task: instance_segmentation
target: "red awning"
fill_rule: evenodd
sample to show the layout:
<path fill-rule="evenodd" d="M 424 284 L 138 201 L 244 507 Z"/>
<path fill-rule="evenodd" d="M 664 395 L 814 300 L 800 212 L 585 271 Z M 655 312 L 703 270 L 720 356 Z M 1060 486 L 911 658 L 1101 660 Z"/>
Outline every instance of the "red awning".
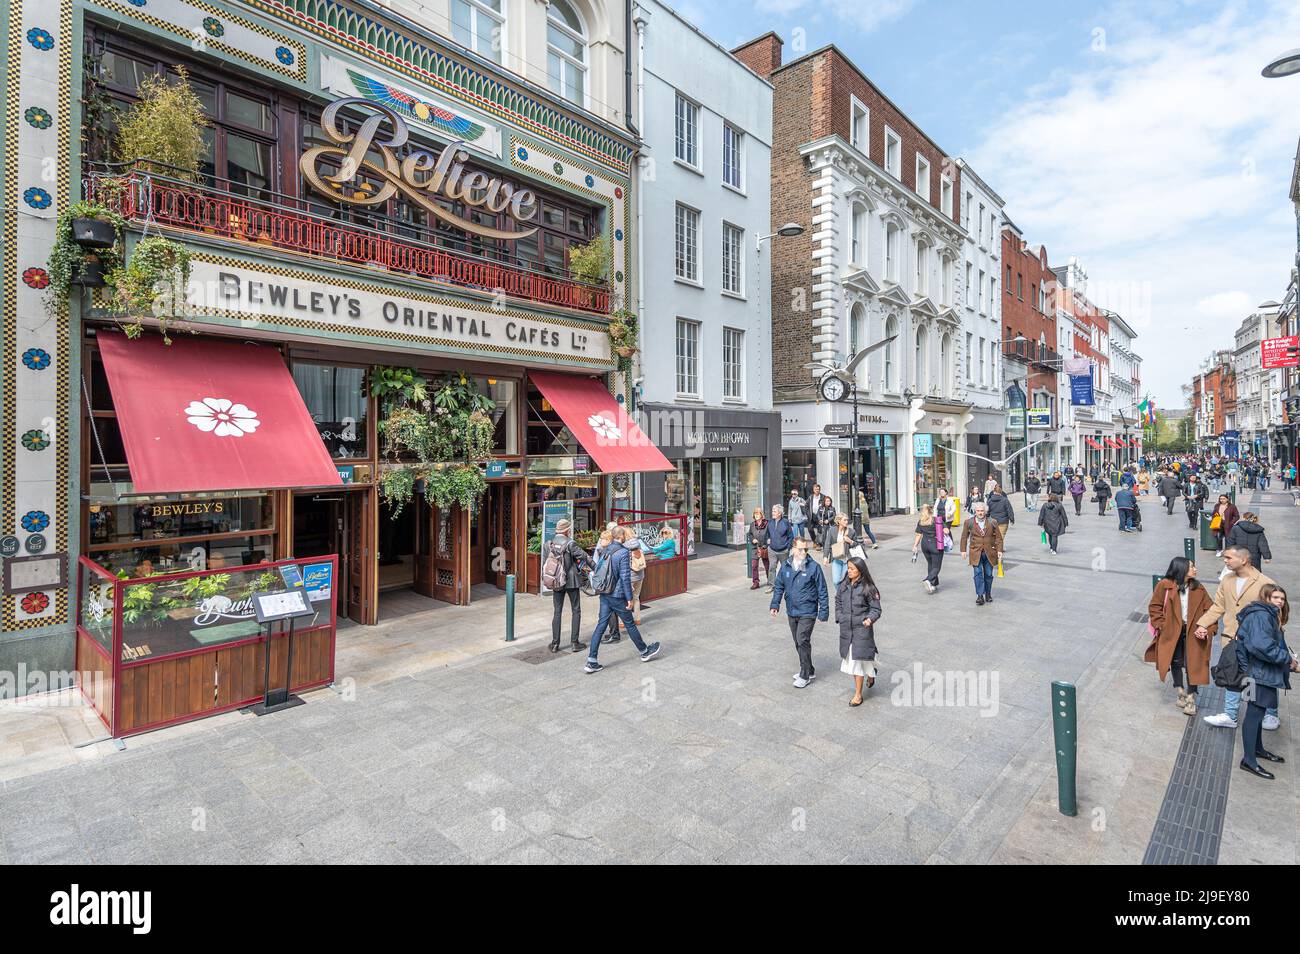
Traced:
<path fill-rule="evenodd" d="M 275 347 L 232 341 L 177 337 L 169 347 L 156 334 L 130 340 L 117 333 L 99 334 L 101 354 L 112 395 L 135 493 L 148 494 L 328 486 L 342 483 L 290 373 Z"/>
<path fill-rule="evenodd" d="M 538 388 L 601 471 L 605 473 L 664 471 L 676 469 L 634 422 L 628 418 L 621 405 L 600 381 L 590 378 L 553 372 L 529 372 L 530 379 Z"/>
<path fill-rule="evenodd" d="M 1102 446 L 1094 438 L 1090 437 L 1086 437 L 1085 441 L 1088 446 L 1095 449 L 1102 449 Z"/>

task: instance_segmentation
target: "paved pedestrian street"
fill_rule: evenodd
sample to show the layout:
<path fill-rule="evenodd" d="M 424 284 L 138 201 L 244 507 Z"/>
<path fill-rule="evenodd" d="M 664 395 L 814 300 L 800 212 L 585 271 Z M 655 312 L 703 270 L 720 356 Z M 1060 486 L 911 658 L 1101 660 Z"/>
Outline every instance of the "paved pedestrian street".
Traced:
<path fill-rule="evenodd" d="M 749 590 L 739 553 L 724 553 L 693 561 L 689 593 L 647 608 L 644 629 L 665 648 L 644 665 L 626 643 L 602 647 L 603 673 L 584 675 L 581 655 L 547 652 L 549 601 L 520 596 L 520 639 L 462 661 L 371 681 L 349 679 L 349 643 L 361 630 L 342 630 L 337 686 L 306 695 L 306 705 L 261 718 L 240 712 L 127 740 L 123 751 L 104 741 L 79 750 L 70 765 L 32 775 L 9 774 L 0 795 L 0 862 L 656 862 L 1140 862 L 1147 851 L 1189 722 L 1142 658 L 1150 577 L 1181 551 L 1187 520 L 1146 501 L 1144 533 L 1119 534 L 1114 516 L 1073 515 L 1057 557 L 1048 554 L 1020 506 L 993 605 L 976 607 L 968 567 L 950 556 L 938 594 L 927 596 L 909 556 L 912 517 L 876 521 L 882 544 L 868 563 L 883 592 L 879 678 L 860 709 L 848 707 L 852 680 L 840 672 L 834 625 L 820 623 L 812 640 L 817 677 L 806 690 L 791 687 L 797 661 L 785 620 L 769 619 L 767 594 Z M 1237 755 L 1203 770 L 1226 777 L 1229 797 L 1202 822 L 1223 862 L 1296 863 L 1295 702 L 1284 695 L 1280 730 L 1269 733 L 1270 748 L 1288 758 L 1272 783 L 1236 771 Z M 1049 694 L 1053 678 L 1078 686 L 1080 744 L 1077 818 L 1057 813 Z M 1264 569 L 1285 584 L 1296 576 L 1300 513 L 1283 494 L 1248 495 L 1279 558 Z M 395 640 L 436 644 L 473 631 L 503 633 L 500 601 L 464 612 L 387 624 Z M 1201 552 L 1198 565 L 1212 571 L 1214 554 Z M 587 600 L 583 621 L 594 624 L 594 602 Z M 1196 721 L 1191 731 L 1223 734 Z"/>

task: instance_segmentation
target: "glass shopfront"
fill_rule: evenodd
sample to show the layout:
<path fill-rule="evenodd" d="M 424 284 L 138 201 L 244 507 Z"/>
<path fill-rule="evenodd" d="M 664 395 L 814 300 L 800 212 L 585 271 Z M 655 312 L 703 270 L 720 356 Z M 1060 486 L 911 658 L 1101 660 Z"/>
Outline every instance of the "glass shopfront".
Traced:
<path fill-rule="evenodd" d="M 677 469 L 664 474 L 664 513 L 687 514 L 692 543 L 705 542 L 722 546 L 736 545 L 734 529 L 738 513 L 743 523 L 748 524 L 756 507 L 763 507 L 764 468 L 762 458 L 687 459 L 675 461 Z"/>
<path fill-rule="evenodd" d="M 850 512 L 852 503 L 849 493 L 849 458 L 853 457 L 853 480 L 865 501 L 864 514 L 872 518 L 899 511 L 897 483 L 897 448 L 895 435 L 861 435 L 859 439 L 867 445 L 856 451 L 842 450 L 837 453 L 838 492 L 834 499 L 837 512 Z"/>
<path fill-rule="evenodd" d="M 954 454 L 951 450 L 940 446 L 943 435 L 929 435 L 933 455 L 929 457 L 914 456 L 915 498 L 916 508 L 933 502 L 937 498 L 939 489 L 947 489 L 950 493 L 955 492 Z"/>

